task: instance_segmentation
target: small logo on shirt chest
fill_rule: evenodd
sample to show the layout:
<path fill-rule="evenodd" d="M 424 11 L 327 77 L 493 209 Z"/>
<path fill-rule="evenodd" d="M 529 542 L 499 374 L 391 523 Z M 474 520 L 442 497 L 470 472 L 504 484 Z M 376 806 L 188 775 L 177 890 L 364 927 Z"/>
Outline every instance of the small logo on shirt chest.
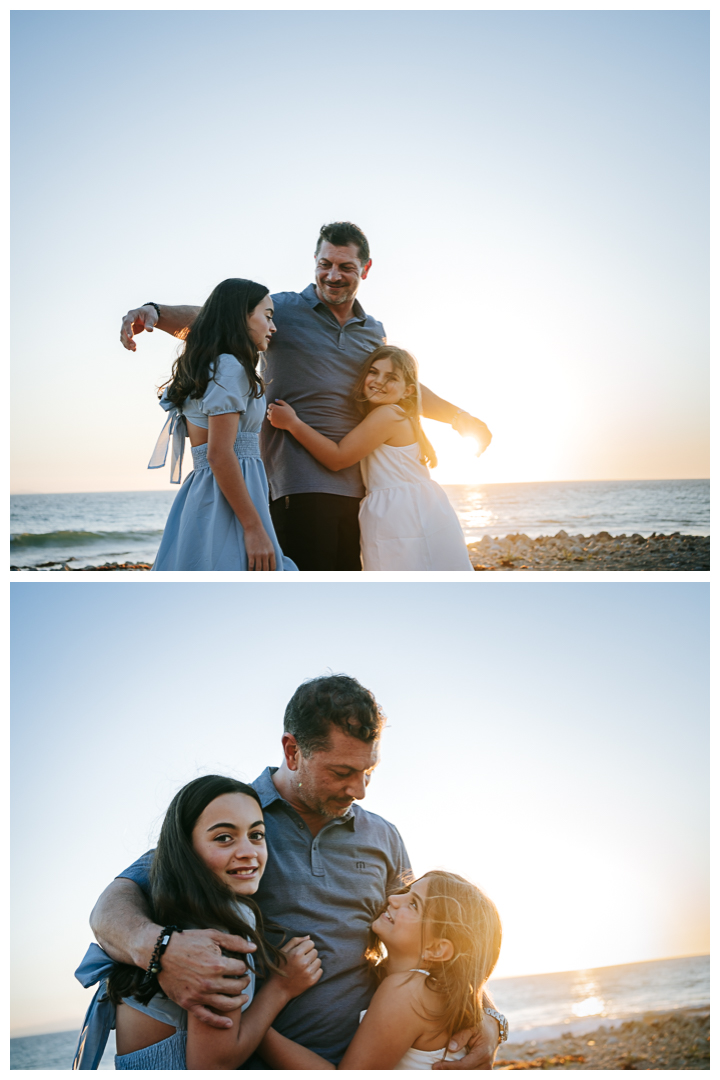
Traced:
<path fill-rule="evenodd" d="M 366 869 L 366 863 L 363 861 L 356 861 L 355 865 L 357 869 L 361 869 L 362 870 Z"/>

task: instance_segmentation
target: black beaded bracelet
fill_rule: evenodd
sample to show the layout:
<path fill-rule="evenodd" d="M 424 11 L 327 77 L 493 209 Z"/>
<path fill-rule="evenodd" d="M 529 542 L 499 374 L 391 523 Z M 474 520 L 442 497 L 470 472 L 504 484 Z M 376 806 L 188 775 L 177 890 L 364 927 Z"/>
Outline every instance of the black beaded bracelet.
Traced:
<path fill-rule="evenodd" d="M 141 306 L 151 306 L 155 309 L 157 314 L 158 320 L 160 319 L 160 310 L 158 304 L 154 302 L 146 302 Z"/>
<path fill-rule="evenodd" d="M 164 928 L 158 938 L 146 973 L 143 982 L 146 986 L 162 969 L 161 958 L 169 943 L 172 932 L 182 932 L 181 928 L 172 925 Z"/>

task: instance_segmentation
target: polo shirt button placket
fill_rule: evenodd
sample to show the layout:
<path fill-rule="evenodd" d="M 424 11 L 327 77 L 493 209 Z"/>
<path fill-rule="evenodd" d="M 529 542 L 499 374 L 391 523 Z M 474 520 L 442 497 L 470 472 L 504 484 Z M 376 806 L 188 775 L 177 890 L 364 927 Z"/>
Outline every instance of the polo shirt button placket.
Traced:
<path fill-rule="evenodd" d="M 321 861 L 319 850 L 319 846 L 316 839 L 313 843 L 311 849 L 311 871 L 313 876 L 325 876 L 325 871 Z"/>

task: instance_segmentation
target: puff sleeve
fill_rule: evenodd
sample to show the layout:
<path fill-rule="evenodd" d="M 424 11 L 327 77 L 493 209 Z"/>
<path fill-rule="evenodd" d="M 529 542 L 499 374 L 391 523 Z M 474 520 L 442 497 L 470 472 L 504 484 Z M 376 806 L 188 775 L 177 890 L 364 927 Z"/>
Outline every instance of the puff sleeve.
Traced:
<path fill-rule="evenodd" d="M 209 416 L 231 413 L 245 413 L 251 392 L 250 381 L 241 363 L 232 354 L 221 354 L 214 365 L 213 374 L 205 393 L 199 405 L 203 414 Z"/>

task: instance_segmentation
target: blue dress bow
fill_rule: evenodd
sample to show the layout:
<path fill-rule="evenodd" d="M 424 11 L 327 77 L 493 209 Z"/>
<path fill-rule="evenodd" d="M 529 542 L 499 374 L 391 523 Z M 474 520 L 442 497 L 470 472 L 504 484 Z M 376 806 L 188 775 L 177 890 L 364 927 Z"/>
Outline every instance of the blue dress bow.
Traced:
<path fill-rule="evenodd" d="M 186 420 L 181 410 L 164 396 L 160 401 L 160 406 L 169 413 L 168 418 L 159 436 L 147 469 L 163 468 L 166 462 L 168 446 L 172 438 L 171 461 L 171 473 L 170 482 L 180 485 L 182 476 L 182 465 L 186 438 L 188 433 Z"/>
<path fill-rule="evenodd" d="M 72 1066 L 72 1070 L 85 1069 L 97 1069 L 104 1052 L 110 1032 L 115 1026 L 115 1005 L 108 999 L 105 981 L 116 964 L 101 947 L 94 943 L 89 947 L 81 963 L 75 972 L 75 976 L 84 988 L 100 983 L 85 1016 Z"/>

